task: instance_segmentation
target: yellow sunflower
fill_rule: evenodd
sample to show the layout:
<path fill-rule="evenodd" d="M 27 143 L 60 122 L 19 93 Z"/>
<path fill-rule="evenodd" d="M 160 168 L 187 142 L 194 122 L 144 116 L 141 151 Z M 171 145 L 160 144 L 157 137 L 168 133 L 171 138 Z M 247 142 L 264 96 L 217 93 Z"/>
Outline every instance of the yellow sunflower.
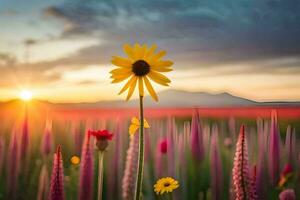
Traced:
<path fill-rule="evenodd" d="M 166 193 L 173 192 L 173 190 L 174 190 L 179 187 L 179 182 L 174 179 L 170 177 L 165 177 L 167 178 L 162 178 L 158 180 L 154 186 L 154 190 L 156 193 L 157 194 L 161 194 L 161 195 L 166 192 Z"/>
<path fill-rule="evenodd" d="M 124 86 L 119 93 L 120 95 L 128 89 L 128 94 L 126 100 L 129 100 L 133 93 L 138 82 L 139 94 L 140 96 L 144 96 L 144 85 L 145 85 L 149 93 L 155 101 L 159 101 L 157 95 L 151 84 L 150 80 L 164 86 L 168 86 L 171 81 L 165 76 L 160 72 L 167 72 L 172 71 L 173 62 L 168 60 L 161 60 L 162 57 L 166 55 L 166 51 L 155 52 L 157 47 L 154 43 L 149 49 L 146 44 L 141 45 L 136 43 L 133 47 L 128 44 L 125 44 L 123 48 L 127 56 L 126 58 L 117 56 L 113 56 L 111 63 L 119 67 L 109 72 L 111 73 L 112 83 L 118 83 L 128 79 L 127 83 Z"/>

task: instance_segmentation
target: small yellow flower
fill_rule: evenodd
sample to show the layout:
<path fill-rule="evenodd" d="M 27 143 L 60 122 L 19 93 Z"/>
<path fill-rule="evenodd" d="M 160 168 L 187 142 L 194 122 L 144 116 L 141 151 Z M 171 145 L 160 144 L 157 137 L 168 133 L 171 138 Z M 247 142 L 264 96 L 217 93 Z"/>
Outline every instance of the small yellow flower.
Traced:
<path fill-rule="evenodd" d="M 129 132 L 130 136 L 133 136 L 137 130 L 140 126 L 140 120 L 138 118 L 134 117 L 133 117 L 131 121 L 131 125 L 129 127 Z M 150 128 L 150 127 L 147 121 L 146 120 L 145 118 L 144 121 L 144 128 Z"/>
<path fill-rule="evenodd" d="M 110 72 L 111 73 L 112 83 L 118 83 L 128 79 L 127 83 L 126 83 L 119 93 L 120 94 L 128 90 L 128 94 L 126 100 L 129 100 L 133 93 L 138 81 L 139 95 L 144 97 L 144 85 L 145 85 L 149 93 L 155 101 L 158 101 L 158 97 L 149 80 L 150 79 L 155 82 L 159 84 L 164 86 L 168 86 L 171 81 L 165 76 L 160 72 L 167 72 L 172 71 L 173 62 L 168 60 L 160 60 L 166 53 L 166 51 L 160 51 L 157 53 L 155 53 L 156 48 L 157 48 L 155 44 L 148 48 L 146 44 L 141 45 L 136 43 L 133 47 L 126 43 L 123 48 L 125 53 L 127 54 L 127 58 L 117 56 L 113 56 L 111 63 L 117 66 L 120 68 L 115 69 Z"/>
<path fill-rule="evenodd" d="M 162 178 L 158 180 L 154 186 L 154 192 L 155 190 L 156 194 L 160 194 L 161 195 L 166 192 L 166 193 L 173 192 L 173 190 L 174 190 L 179 187 L 179 182 L 174 179 L 170 177 L 165 177 L 167 178 Z"/>
<path fill-rule="evenodd" d="M 80 162 L 80 158 L 77 156 L 72 156 L 70 160 L 73 165 L 78 165 Z"/>

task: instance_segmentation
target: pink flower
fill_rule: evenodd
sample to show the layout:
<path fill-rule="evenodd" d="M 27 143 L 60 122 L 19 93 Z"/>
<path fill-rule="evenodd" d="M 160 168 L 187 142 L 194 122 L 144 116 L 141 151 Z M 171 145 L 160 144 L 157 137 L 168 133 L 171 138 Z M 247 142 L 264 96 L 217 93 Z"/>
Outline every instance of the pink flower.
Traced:
<path fill-rule="evenodd" d="M 279 160 L 280 162 L 280 141 L 278 125 L 277 120 L 277 115 L 276 111 L 272 110 L 271 117 L 271 127 L 270 131 L 269 148 L 269 157 L 268 155 L 269 161 L 269 172 L 271 180 L 271 182 L 273 185 L 273 186 L 277 185 L 279 179 L 280 169 Z"/>
<path fill-rule="evenodd" d="M 61 151 L 61 147 L 59 146 L 58 145 L 56 153 L 54 155 L 54 159 L 51 177 L 51 181 L 50 186 L 49 196 L 48 200 L 63 200 L 65 199 L 64 194 L 64 180 L 63 167 L 63 163 Z"/>
<path fill-rule="evenodd" d="M 199 121 L 200 121 L 198 112 L 196 111 L 195 111 L 192 118 L 191 133 L 191 147 L 193 158 L 197 161 L 202 161 L 204 157 L 204 151 L 203 138 L 202 129 Z"/>
<path fill-rule="evenodd" d="M 82 149 L 81 158 L 82 156 L 82 161 L 80 167 L 80 175 L 79 194 L 79 200 L 91 200 L 93 195 L 93 176 L 94 178 L 93 171 L 93 157 L 92 152 L 90 146 L 90 135 L 87 135 L 85 138 Z"/>
<path fill-rule="evenodd" d="M 282 200 L 296 200 L 296 196 L 294 190 L 292 189 L 285 189 L 287 190 L 283 190 L 279 195 L 279 199 Z"/>
<path fill-rule="evenodd" d="M 235 199 L 238 200 L 244 200 L 248 199 L 251 200 L 255 200 L 257 199 L 256 192 L 253 186 L 253 181 L 251 178 L 249 170 L 248 156 L 247 143 L 245 135 L 245 129 L 243 125 L 242 125 L 240 129 L 240 132 L 238 140 L 236 146 L 236 151 L 234 159 L 234 165 L 232 175 L 233 173 L 233 182 L 235 195 Z"/>
<path fill-rule="evenodd" d="M 130 139 L 129 147 L 127 151 L 126 161 L 123 179 L 122 180 L 122 198 L 125 200 L 130 200 L 134 199 L 134 193 L 136 182 L 136 176 L 138 160 L 139 137 L 139 134 L 134 134 Z"/>

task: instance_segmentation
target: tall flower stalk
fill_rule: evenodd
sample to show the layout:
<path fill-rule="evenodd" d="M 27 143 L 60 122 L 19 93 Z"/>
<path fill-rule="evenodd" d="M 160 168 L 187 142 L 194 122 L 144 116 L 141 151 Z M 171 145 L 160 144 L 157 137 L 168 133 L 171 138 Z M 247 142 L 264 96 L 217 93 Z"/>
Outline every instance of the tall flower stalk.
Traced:
<path fill-rule="evenodd" d="M 93 165 L 93 157 L 90 145 L 90 136 L 88 133 L 85 137 L 84 144 L 83 142 L 81 157 L 82 161 L 80 167 L 80 173 L 79 192 L 79 200 L 91 200 L 93 195 L 93 170 L 94 172 Z"/>
<path fill-rule="evenodd" d="M 88 135 L 92 135 L 93 136 L 97 139 L 96 146 L 97 146 L 99 151 L 98 154 L 98 193 L 97 198 L 98 200 L 102 200 L 103 186 L 103 170 L 104 172 L 103 165 L 104 153 L 106 149 L 108 146 L 108 140 L 112 140 L 113 136 L 114 135 L 107 130 L 103 130 L 93 131 L 89 130 L 88 133 Z"/>
<path fill-rule="evenodd" d="M 272 185 L 275 186 L 277 185 L 279 179 L 280 169 L 280 162 L 279 164 L 280 158 L 280 142 L 278 126 L 277 119 L 277 115 L 276 111 L 272 111 L 271 116 L 271 125 L 269 143 L 269 167 L 269 171 Z"/>
<path fill-rule="evenodd" d="M 253 187 L 253 182 L 250 176 L 248 157 L 247 143 L 245 135 L 245 127 L 242 125 L 240 129 L 240 132 L 236 146 L 236 150 L 234 160 L 234 165 L 232 173 L 233 175 L 233 181 L 235 196 L 235 200 L 255 200 L 257 199 L 256 194 Z"/>
<path fill-rule="evenodd" d="M 157 54 L 155 51 L 157 47 L 153 44 L 149 49 L 146 44 L 141 45 L 136 43 L 133 47 L 125 43 L 124 47 L 124 51 L 127 56 L 126 58 L 114 56 L 111 63 L 119 67 L 109 72 L 111 73 L 112 83 L 118 83 L 123 81 L 129 79 L 125 85 L 118 94 L 120 94 L 128 90 L 128 94 L 126 100 L 130 99 L 138 82 L 139 98 L 140 118 L 139 141 L 138 167 L 136 185 L 135 196 L 135 200 L 138 200 L 142 198 L 141 196 L 143 175 L 144 161 L 144 116 L 143 100 L 144 94 L 144 85 L 145 85 L 149 93 L 154 100 L 158 101 L 157 95 L 150 82 L 148 78 L 157 83 L 164 86 L 168 86 L 171 81 L 165 76 L 160 72 L 167 72 L 172 71 L 173 62 L 168 60 L 160 60 L 166 53 L 166 51 L 159 51 Z"/>
<path fill-rule="evenodd" d="M 65 199 L 64 188 L 64 182 L 63 163 L 61 151 L 61 147 L 59 146 L 58 146 L 55 154 L 54 155 L 53 166 L 52 170 L 50 187 L 49 196 L 48 200 L 63 200 Z"/>
<path fill-rule="evenodd" d="M 11 136 L 8 152 L 7 163 L 7 182 L 8 194 L 10 198 L 10 199 L 14 199 L 16 196 L 17 185 L 17 181 L 19 173 L 19 168 L 20 170 L 19 163 L 19 147 L 18 143 L 17 134 L 15 128 L 14 129 Z"/>
<path fill-rule="evenodd" d="M 125 200 L 132 200 L 134 197 L 134 193 L 136 181 L 135 178 L 136 178 L 138 157 L 139 147 L 139 135 L 137 134 L 133 134 L 135 135 L 131 135 L 130 140 L 129 147 L 127 151 L 126 162 L 124 174 L 122 182 L 122 198 Z"/>
<path fill-rule="evenodd" d="M 210 150 L 210 163 L 211 171 L 210 169 L 211 176 L 211 180 L 212 196 L 214 200 L 222 199 L 223 183 L 223 179 L 222 164 L 219 150 L 218 143 L 218 129 L 217 125 L 214 125 L 212 131 L 212 136 Z"/>
<path fill-rule="evenodd" d="M 203 137 L 202 130 L 200 123 L 199 115 L 197 111 L 198 110 L 195 110 L 193 115 L 191 129 L 191 147 L 193 158 L 197 161 L 202 161 L 204 157 Z"/>
<path fill-rule="evenodd" d="M 1 177 L 2 171 L 4 160 L 5 150 L 4 152 L 5 148 L 5 144 L 4 140 L 0 135 L 0 175 Z"/>

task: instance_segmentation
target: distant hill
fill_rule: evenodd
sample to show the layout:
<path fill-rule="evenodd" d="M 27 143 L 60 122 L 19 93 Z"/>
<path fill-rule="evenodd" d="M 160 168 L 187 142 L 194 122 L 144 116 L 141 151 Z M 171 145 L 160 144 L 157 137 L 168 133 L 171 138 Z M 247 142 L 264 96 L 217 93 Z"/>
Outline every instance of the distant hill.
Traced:
<path fill-rule="evenodd" d="M 259 102 L 253 101 L 248 99 L 235 96 L 228 93 L 211 94 L 204 92 L 192 92 L 177 90 L 165 90 L 158 94 L 159 98 L 159 102 L 153 101 L 150 96 L 146 96 L 144 103 L 146 107 L 171 107 L 175 108 L 204 107 L 223 107 L 246 106 L 300 106 L 300 102 Z M 138 106 L 138 99 L 133 99 L 128 102 L 124 100 L 120 100 L 102 101 L 91 103 L 51 103 L 47 101 L 42 101 L 34 100 L 37 105 L 43 106 L 59 108 L 130 108 Z M 0 105 L 7 105 L 19 100 L 12 100 L 7 102 L 1 102 Z"/>
<path fill-rule="evenodd" d="M 177 90 L 166 90 L 158 93 L 159 99 L 159 103 L 152 100 L 150 96 L 146 96 L 144 104 L 148 107 L 199 107 L 213 107 L 246 106 L 274 106 L 278 105 L 283 106 L 300 106 L 300 102 L 259 102 L 253 101 L 248 99 L 235 96 L 228 93 L 211 94 L 206 92 L 192 92 Z M 111 108 L 136 107 L 138 104 L 138 99 L 133 99 L 128 102 L 123 100 L 101 101 L 93 103 L 86 103 L 64 104 L 55 104 L 58 106 L 68 106 L 82 108 Z"/>

